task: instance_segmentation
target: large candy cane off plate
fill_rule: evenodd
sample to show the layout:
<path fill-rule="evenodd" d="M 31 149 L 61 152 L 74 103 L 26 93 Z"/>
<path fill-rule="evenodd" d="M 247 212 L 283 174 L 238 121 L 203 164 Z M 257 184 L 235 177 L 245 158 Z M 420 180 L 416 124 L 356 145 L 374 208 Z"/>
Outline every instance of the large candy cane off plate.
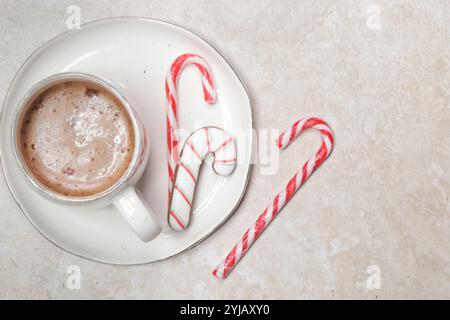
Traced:
<path fill-rule="evenodd" d="M 169 200 L 170 202 L 172 186 L 174 178 L 174 173 L 176 166 L 179 162 L 179 157 L 178 112 L 178 92 L 177 94 L 178 79 L 183 69 L 184 68 L 189 65 L 194 65 L 199 71 L 201 75 L 202 84 L 205 102 L 209 104 L 214 104 L 216 99 L 216 93 L 213 81 L 211 69 L 205 60 L 201 57 L 195 54 L 182 54 L 172 64 L 168 73 L 167 74 L 165 84 L 165 90 L 167 102 L 167 116 L 166 123 L 168 154 Z"/>
<path fill-rule="evenodd" d="M 233 137 L 221 129 L 213 127 L 206 127 L 197 130 L 188 137 L 183 147 L 180 164 L 177 167 L 172 193 L 172 197 L 169 208 L 169 213 L 168 218 L 170 227 L 176 231 L 184 230 L 189 224 L 194 194 L 197 184 L 197 180 L 201 164 L 206 156 L 211 153 L 214 156 L 213 169 L 215 173 L 221 176 L 227 176 L 232 173 L 236 165 L 237 158 L 235 141 Z"/>
<path fill-rule="evenodd" d="M 298 121 L 293 124 L 290 129 L 282 133 L 277 140 L 277 144 L 280 149 L 284 149 L 297 137 L 304 131 L 310 128 L 317 129 L 321 134 L 322 138 L 322 142 L 321 146 L 313 158 L 307 161 L 303 166 L 301 170 L 295 173 L 286 186 L 273 200 L 270 205 L 266 208 L 256 221 L 244 234 L 241 239 L 232 249 L 223 262 L 218 265 L 213 271 L 214 275 L 219 278 L 226 278 L 230 272 L 247 252 L 249 248 L 281 210 L 308 178 L 327 158 L 330 154 L 333 148 L 334 139 L 332 131 L 325 121 L 317 118 L 306 118 Z"/>

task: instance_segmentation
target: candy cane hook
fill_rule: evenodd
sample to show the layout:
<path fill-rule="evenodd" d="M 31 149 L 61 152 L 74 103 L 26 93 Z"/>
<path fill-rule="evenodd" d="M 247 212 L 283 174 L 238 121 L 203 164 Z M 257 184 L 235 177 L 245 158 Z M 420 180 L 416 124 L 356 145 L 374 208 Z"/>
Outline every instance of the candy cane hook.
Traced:
<path fill-rule="evenodd" d="M 297 137 L 304 131 L 310 128 L 318 129 L 322 136 L 322 142 L 321 146 L 313 158 L 307 161 L 303 166 L 301 170 L 295 173 L 286 186 L 273 200 L 271 204 L 267 207 L 252 226 L 246 231 L 241 239 L 232 249 L 223 262 L 216 267 L 213 271 L 213 275 L 219 278 L 226 278 L 230 272 L 244 255 L 248 252 L 249 248 L 281 210 L 308 178 L 327 158 L 333 149 L 334 139 L 332 131 L 326 122 L 317 118 L 306 118 L 298 121 L 293 124 L 290 129 L 282 133 L 277 140 L 277 144 L 280 149 L 284 149 Z"/>
<path fill-rule="evenodd" d="M 188 137 L 183 147 L 180 164 L 177 168 L 172 193 L 172 198 L 170 204 L 168 220 L 171 228 L 176 231 L 184 230 L 189 225 L 193 199 L 200 167 L 205 157 L 211 152 L 214 156 L 213 169 L 215 173 L 221 176 L 227 176 L 232 173 L 236 165 L 236 150 L 235 141 L 233 137 L 220 129 L 212 127 L 206 127 L 197 130 Z"/>
<path fill-rule="evenodd" d="M 167 135 L 168 157 L 169 196 L 169 202 L 170 200 L 170 194 L 174 178 L 174 173 L 176 166 L 179 162 L 179 152 L 178 148 L 179 144 L 178 128 L 178 101 L 177 84 L 179 76 L 184 67 L 190 65 L 194 65 L 200 71 L 205 102 L 209 104 L 214 104 L 216 99 L 216 93 L 212 77 L 212 73 L 210 68 L 206 61 L 201 57 L 195 54 L 182 54 L 172 64 L 170 69 L 166 77 L 165 88 L 167 103 L 167 112 L 166 127 Z"/>

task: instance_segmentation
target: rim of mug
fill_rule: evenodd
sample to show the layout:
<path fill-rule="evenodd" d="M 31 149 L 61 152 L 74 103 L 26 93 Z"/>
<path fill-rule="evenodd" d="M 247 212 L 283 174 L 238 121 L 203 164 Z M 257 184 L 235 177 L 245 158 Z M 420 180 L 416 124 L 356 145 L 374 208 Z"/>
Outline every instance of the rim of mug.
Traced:
<path fill-rule="evenodd" d="M 12 143 L 14 156 L 22 172 L 33 187 L 49 198 L 60 202 L 80 204 L 85 203 L 90 203 L 108 196 L 121 190 L 126 187 L 127 183 L 133 176 L 139 166 L 144 146 L 142 140 L 146 138 L 141 136 L 140 126 L 144 126 L 139 122 L 137 113 L 130 105 L 126 98 L 116 88 L 111 82 L 101 77 L 82 72 L 62 72 L 47 77 L 34 84 L 26 93 L 19 103 L 12 125 Z M 23 113 L 27 111 L 30 105 L 39 95 L 54 85 L 61 83 L 80 80 L 81 81 L 92 82 L 111 93 L 120 101 L 130 117 L 133 127 L 135 143 L 132 159 L 125 173 L 112 186 L 105 190 L 95 194 L 87 196 L 67 196 L 51 189 L 43 184 L 32 174 L 23 160 L 18 142 L 18 134 L 19 126 L 23 118 Z M 145 126 L 143 132 L 145 135 Z"/>

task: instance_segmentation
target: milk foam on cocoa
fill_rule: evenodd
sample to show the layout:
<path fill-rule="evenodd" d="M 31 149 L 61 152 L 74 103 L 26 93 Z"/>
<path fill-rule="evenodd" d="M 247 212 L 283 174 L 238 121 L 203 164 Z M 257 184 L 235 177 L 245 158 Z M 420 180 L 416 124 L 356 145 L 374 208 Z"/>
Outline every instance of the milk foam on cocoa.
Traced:
<path fill-rule="evenodd" d="M 84 81 L 71 81 L 53 86 L 37 97 L 27 110 L 20 126 L 19 140 L 21 156 L 30 173 L 44 186 L 58 193 L 68 196 L 80 197 L 94 195 L 107 190 L 123 177 L 129 166 L 133 156 L 135 139 L 133 126 L 129 113 L 116 97 L 101 87 Z"/>

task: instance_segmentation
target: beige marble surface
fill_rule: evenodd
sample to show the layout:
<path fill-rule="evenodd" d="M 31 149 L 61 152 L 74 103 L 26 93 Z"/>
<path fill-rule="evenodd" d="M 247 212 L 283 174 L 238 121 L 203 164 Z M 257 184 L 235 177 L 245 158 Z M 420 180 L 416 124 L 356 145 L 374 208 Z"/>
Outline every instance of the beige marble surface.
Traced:
<path fill-rule="evenodd" d="M 66 8 L 73 3 L 81 8 L 82 22 L 113 16 L 145 16 L 169 21 L 190 29 L 218 48 L 236 68 L 248 87 L 254 103 L 256 128 L 284 128 L 291 123 L 293 117 L 317 115 L 329 121 L 336 133 L 336 148 L 331 158 L 304 187 L 254 246 L 227 281 L 218 281 L 210 275 L 211 269 L 300 163 L 318 144 L 317 136 L 309 133 L 282 155 L 280 172 L 274 176 L 261 175 L 259 165 L 255 167 L 246 196 L 239 210 L 221 229 L 196 248 L 169 260 L 139 267 L 119 267 L 90 262 L 63 252 L 44 239 L 23 216 L 9 193 L 3 177 L 0 182 L 0 298 L 294 298 L 450 298 L 450 90 L 450 3 L 446 1 L 378 1 L 366 0 L 344 1 L 76 1 L 58 0 L 24 1 L 0 0 L 0 97 L 2 101 L 15 73 L 26 58 L 39 46 L 66 29 Z M 66 269 L 71 265 L 79 265 L 82 275 L 81 290 L 68 290 Z"/>

